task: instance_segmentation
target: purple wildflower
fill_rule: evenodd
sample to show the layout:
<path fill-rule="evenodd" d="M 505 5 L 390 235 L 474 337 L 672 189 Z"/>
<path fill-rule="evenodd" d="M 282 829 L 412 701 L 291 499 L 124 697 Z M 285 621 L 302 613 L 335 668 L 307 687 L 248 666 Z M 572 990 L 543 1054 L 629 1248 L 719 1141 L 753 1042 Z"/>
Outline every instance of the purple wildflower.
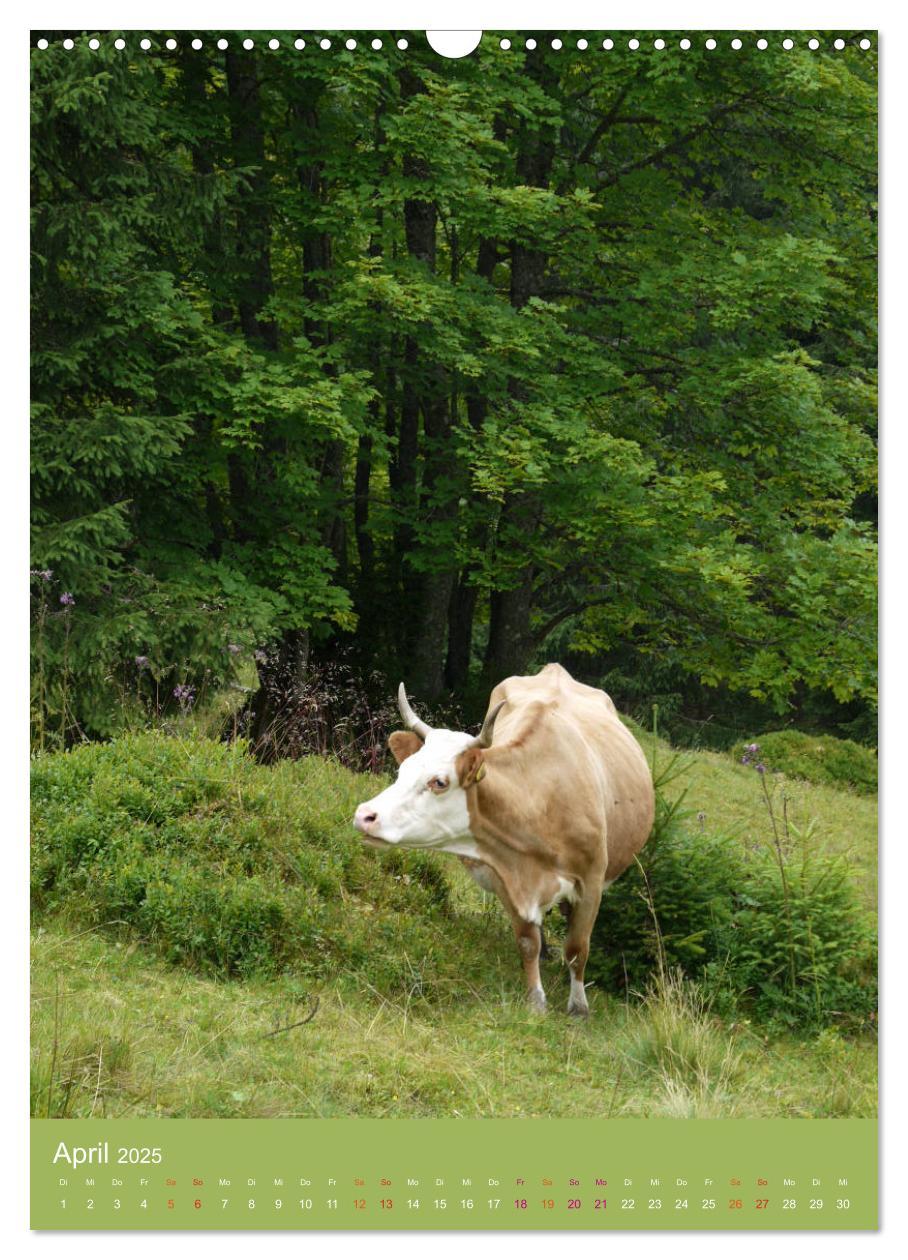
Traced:
<path fill-rule="evenodd" d="M 66 606 L 73 606 L 76 602 L 73 595 L 69 592 L 64 592 L 60 595 L 59 600 L 60 604 Z"/>
<path fill-rule="evenodd" d="M 178 684 L 173 691 L 173 695 L 179 702 L 182 707 L 191 707 L 195 698 L 195 691 L 193 687 L 183 684 Z"/>
<path fill-rule="evenodd" d="M 766 773 L 766 767 L 763 763 L 759 763 L 754 767 L 756 772 L 762 775 Z"/>
<path fill-rule="evenodd" d="M 146 668 L 150 660 L 146 655 L 137 655 L 134 659 L 135 665 L 140 669 Z"/>
<path fill-rule="evenodd" d="M 752 744 L 746 745 L 746 751 L 750 754 L 755 754 L 759 752 L 759 744 L 755 743 L 750 743 Z"/>
<path fill-rule="evenodd" d="M 241 649 L 241 645 L 234 643 L 229 643 L 227 646 L 228 651 L 233 655 L 240 653 Z"/>
<path fill-rule="evenodd" d="M 50 569 L 46 569 L 42 570 L 30 570 L 30 576 L 40 579 L 45 582 L 49 582 L 52 578 L 54 572 Z"/>
<path fill-rule="evenodd" d="M 259 663 L 265 663 L 268 658 L 267 653 L 261 649 L 256 649 L 253 654 L 255 660 Z"/>

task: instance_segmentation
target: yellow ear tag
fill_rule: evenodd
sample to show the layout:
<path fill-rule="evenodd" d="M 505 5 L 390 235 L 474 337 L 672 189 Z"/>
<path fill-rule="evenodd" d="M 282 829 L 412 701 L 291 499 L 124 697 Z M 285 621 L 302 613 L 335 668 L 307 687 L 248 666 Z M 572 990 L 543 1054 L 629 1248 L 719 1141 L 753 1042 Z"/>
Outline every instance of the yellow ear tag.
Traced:
<path fill-rule="evenodd" d="M 486 766 L 484 762 L 482 762 L 475 776 L 474 782 L 478 782 L 485 776 L 486 770 Z"/>

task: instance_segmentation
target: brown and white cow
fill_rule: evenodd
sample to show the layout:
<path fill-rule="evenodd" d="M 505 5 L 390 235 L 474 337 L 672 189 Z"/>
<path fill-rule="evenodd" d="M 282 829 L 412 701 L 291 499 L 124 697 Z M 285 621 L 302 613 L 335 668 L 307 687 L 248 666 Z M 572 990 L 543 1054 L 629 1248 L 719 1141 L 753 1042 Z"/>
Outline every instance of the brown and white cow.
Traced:
<path fill-rule="evenodd" d="M 539 968 L 543 914 L 558 902 L 568 902 L 568 927 L 564 953 L 572 977 L 568 1013 L 583 1016 L 589 1013 L 584 984 L 590 937 L 604 891 L 631 863 L 650 835 L 654 814 L 654 790 L 646 758 L 605 692 L 577 682 L 558 664 L 548 664 L 536 677 L 510 677 L 494 688 L 480 736 L 431 728 L 414 714 L 401 683 L 397 702 L 408 730 L 393 732 L 388 743 L 399 766 L 397 781 L 355 811 L 354 823 L 366 842 L 381 848 L 397 846 L 450 852 L 460 857 L 480 886 L 497 894 L 510 916 L 526 974 L 530 1005 L 543 1012 L 546 1004 Z"/>

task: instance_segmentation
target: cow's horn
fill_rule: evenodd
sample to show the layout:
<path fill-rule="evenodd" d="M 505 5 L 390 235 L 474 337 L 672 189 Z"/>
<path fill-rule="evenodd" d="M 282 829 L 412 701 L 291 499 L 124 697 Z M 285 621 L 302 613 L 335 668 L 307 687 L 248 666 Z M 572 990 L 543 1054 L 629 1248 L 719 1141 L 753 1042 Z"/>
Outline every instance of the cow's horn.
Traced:
<path fill-rule="evenodd" d="M 481 747 L 491 747 L 494 727 L 498 714 L 506 702 L 506 700 L 502 700 L 488 713 L 476 741 L 476 746 Z"/>
<path fill-rule="evenodd" d="M 421 739 L 425 740 L 432 729 L 429 725 L 417 717 L 408 701 L 404 683 L 400 682 L 398 694 L 398 705 L 401 716 L 406 726 L 417 734 Z"/>

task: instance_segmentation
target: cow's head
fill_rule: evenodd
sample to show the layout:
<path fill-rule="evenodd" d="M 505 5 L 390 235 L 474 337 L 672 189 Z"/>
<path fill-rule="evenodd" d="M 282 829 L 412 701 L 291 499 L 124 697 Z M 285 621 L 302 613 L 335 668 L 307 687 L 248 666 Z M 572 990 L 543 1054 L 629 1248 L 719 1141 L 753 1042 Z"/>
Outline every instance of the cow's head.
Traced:
<path fill-rule="evenodd" d="M 432 848 L 469 834 L 469 817 L 466 792 L 484 775 L 483 750 L 491 744 L 494 724 L 503 701 L 487 715 L 479 736 L 442 729 L 434 729 L 416 716 L 407 699 L 405 688 L 401 682 L 397 703 L 408 730 L 394 732 L 389 739 L 389 746 L 399 766 L 397 780 L 373 799 L 358 806 L 353 822 L 366 841 L 380 847 L 391 845 L 418 848 Z"/>

